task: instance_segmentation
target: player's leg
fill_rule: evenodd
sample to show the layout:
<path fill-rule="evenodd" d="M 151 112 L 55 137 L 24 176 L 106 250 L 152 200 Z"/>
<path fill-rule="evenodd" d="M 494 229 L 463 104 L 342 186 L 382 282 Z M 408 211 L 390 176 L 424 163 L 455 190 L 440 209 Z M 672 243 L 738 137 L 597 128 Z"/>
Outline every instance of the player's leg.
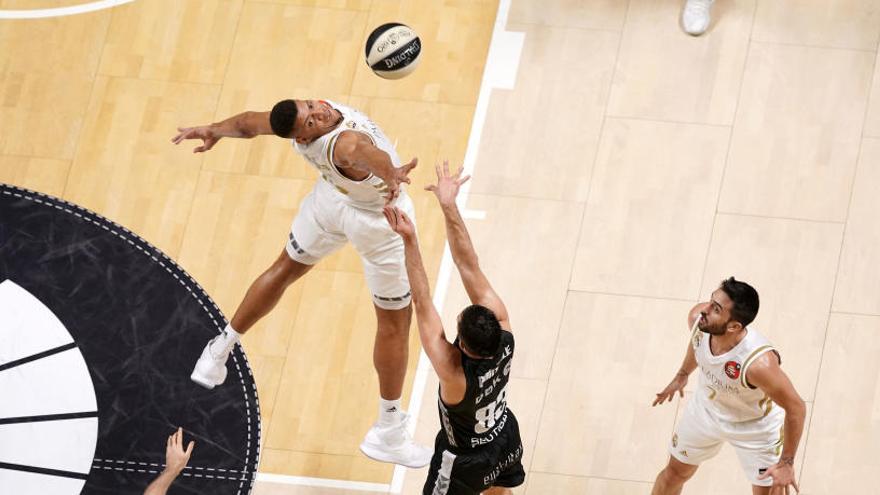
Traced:
<path fill-rule="evenodd" d="M 746 477 L 752 485 L 752 492 L 756 495 L 769 495 L 773 478 L 759 479 L 768 469 L 778 463 L 780 457 L 784 439 L 784 412 L 778 407 L 765 417 L 748 423 L 739 424 L 728 433 L 729 440 L 736 453 Z"/>
<path fill-rule="evenodd" d="M 670 456 L 667 466 L 660 472 L 655 481 L 652 491 L 652 495 L 679 495 L 682 491 L 684 485 L 697 471 L 699 465 L 694 465 L 686 464 Z"/>
<path fill-rule="evenodd" d="M 311 269 L 314 264 L 324 256 L 344 245 L 345 237 L 340 233 L 326 231 L 316 219 L 318 213 L 317 200 L 314 191 L 302 201 L 299 212 L 293 222 L 285 249 L 269 268 L 260 275 L 250 286 L 232 319 L 220 335 L 211 340 L 205 347 L 191 374 L 191 379 L 198 384 L 210 389 L 224 382 L 227 374 L 226 362 L 232 350 L 243 334 L 274 308 L 287 288 Z"/>
<path fill-rule="evenodd" d="M 513 493 L 511 489 L 503 487 L 492 487 L 482 492 L 483 495 L 510 495 Z"/>
<path fill-rule="evenodd" d="M 408 359 L 409 333 L 412 315 L 412 305 L 408 304 L 403 309 L 384 309 L 378 305 L 374 305 L 377 318 L 377 330 L 374 344 L 373 357 L 374 364 L 378 377 L 381 398 L 386 401 L 395 401 L 401 398 Z"/>
<path fill-rule="evenodd" d="M 289 286 L 300 278 L 311 269 L 314 265 L 302 263 L 291 258 L 287 252 L 283 251 L 271 266 L 265 271 L 251 284 L 230 323 L 232 328 L 239 334 L 244 334 L 260 319 L 266 315 L 273 309 Z"/>
<path fill-rule="evenodd" d="M 720 450 L 723 440 L 723 433 L 717 428 L 717 423 L 701 403 L 699 399 L 694 398 L 687 403 L 668 446 L 670 456 L 667 466 L 658 474 L 651 495 L 677 495 L 681 493 L 683 486 L 696 472 L 699 464 L 715 456 Z"/>
<path fill-rule="evenodd" d="M 401 400 L 408 359 L 409 334 L 412 315 L 410 290 L 405 268 L 405 261 L 402 239 L 390 229 L 382 213 L 352 209 L 347 214 L 345 233 L 362 258 L 367 285 L 372 293 L 377 317 L 377 330 L 373 352 L 374 364 L 379 379 L 380 399 L 378 420 L 367 434 L 360 448 L 368 456 L 376 460 L 401 464 L 410 467 L 422 467 L 430 461 L 432 450 L 414 444 L 406 428 L 407 417 L 402 410 Z M 406 212 L 413 219 L 411 203 L 407 198 L 400 203 L 407 203 L 411 206 Z"/>
<path fill-rule="evenodd" d="M 191 379 L 196 383 L 210 389 L 223 383 L 227 374 L 226 362 L 233 347 L 254 324 L 273 309 L 288 287 L 311 269 L 313 265 L 302 263 L 291 258 L 284 250 L 271 266 L 253 281 L 236 311 L 233 318 L 223 331 L 206 345 L 191 375 Z"/>

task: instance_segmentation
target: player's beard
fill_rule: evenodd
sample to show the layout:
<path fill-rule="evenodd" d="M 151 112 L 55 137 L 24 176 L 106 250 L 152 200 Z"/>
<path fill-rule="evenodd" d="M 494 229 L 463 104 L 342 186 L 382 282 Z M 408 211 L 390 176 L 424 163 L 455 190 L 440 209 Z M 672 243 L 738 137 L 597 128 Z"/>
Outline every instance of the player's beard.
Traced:
<path fill-rule="evenodd" d="M 728 320 L 722 323 L 715 325 L 709 325 L 707 320 L 707 324 L 704 326 L 698 326 L 698 329 L 703 332 L 713 335 L 722 335 L 726 332 L 726 328 L 727 324 L 731 321 L 730 317 Z"/>

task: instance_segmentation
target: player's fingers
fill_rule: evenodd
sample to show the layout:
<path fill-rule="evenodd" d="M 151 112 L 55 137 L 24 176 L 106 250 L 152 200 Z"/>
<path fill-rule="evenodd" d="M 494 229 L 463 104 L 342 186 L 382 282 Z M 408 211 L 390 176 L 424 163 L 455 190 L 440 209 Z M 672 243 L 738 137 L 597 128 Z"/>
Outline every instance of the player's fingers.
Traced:
<path fill-rule="evenodd" d="M 467 175 L 457 181 L 457 185 L 461 185 L 468 181 L 471 177 L 470 175 Z"/>
<path fill-rule="evenodd" d="M 443 168 L 444 176 L 449 176 L 449 164 L 448 160 L 444 160 L 443 163 Z"/>
<path fill-rule="evenodd" d="M 194 447 L 194 441 L 190 441 L 185 451 L 186 456 L 189 457 L 191 454 Z"/>
<path fill-rule="evenodd" d="M 442 178 L 442 173 L 440 165 L 439 164 L 435 164 L 435 172 L 438 179 Z"/>
<path fill-rule="evenodd" d="M 793 478 L 791 483 L 797 493 L 799 494 L 799 487 L 795 479 L 794 480 Z"/>

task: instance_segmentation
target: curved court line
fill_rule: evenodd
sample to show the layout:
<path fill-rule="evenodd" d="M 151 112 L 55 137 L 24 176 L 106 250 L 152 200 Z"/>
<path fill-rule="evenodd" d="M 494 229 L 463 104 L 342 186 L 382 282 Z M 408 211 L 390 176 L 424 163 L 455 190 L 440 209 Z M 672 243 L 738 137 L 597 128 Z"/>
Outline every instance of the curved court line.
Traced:
<path fill-rule="evenodd" d="M 41 9 L 15 10 L 0 10 L 0 19 L 33 19 L 66 16 L 91 12 L 105 9 L 132 2 L 135 0 L 100 0 L 93 2 L 65 7 Z"/>
<path fill-rule="evenodd" d="M 65 212 L 101 228 L 128 243 L 161 267 L 184 287 L 207 314 L 218 332 L 222 332 L 226 321 L 221 310 L 202 287 L 181 267 L 164 253 L 130 230 L 94 212 L 66 200 L 15 186 L 0 183 L 0 185 L 11 190 L 0 190 L 0 194 L 26 200 Z M 240 481 L 237 495 L 241 495 L 246 481 L 250 481 L 249 486 L 243 495 L 249 495 L 253 489 L 260 460 L 260 449 L 262 445 L 262 429 L 260 407 L 255 382 L 251 382 L 254 395 L 256 424 L 255 429 L 255 440 L 258 446 L 253 463 L 254 469 L 249 471 L 252 435 L 252 429 L 249 396 L 243 372 L 238 360 L 233 351 L 231 356 L 240 380 L 244 397 L 247 419 L 247 439 L 244 471 L 236 480 Z M 241 351 L 245 370 L 250 377 L 254 376 L 242 346 Z M 202 300 L 202 296 L 212 306 L 219 318 L 220 322 Z M 253 474 L 249 480 L 245 477 L 248 473 Z M 195 473 L 194 477 L 203 477 Z M 174 270 L 181 272 L 179 276 Z M 159 259 L 157 254 L 164 259 Z"/>

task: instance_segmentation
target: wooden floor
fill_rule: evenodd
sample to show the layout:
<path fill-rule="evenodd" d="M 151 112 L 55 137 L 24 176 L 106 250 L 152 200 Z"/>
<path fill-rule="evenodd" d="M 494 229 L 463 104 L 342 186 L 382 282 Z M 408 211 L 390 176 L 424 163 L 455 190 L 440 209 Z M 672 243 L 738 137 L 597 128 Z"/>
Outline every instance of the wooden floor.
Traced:
<path fill-rule="evenodd" d="M 880 0 L 717 0 L 710 32 L 698 39 L 683 34 L 677 22 L 682 0 L 512 0 L 506 30 L 525 35 L 514 89 L 492 91 L 467 207 L 486 212 L 486 219 L 468 221 L 481 261 L 509 308 L 518 343 L 510 403 L 521 422 L 528 479 L 518 494 L 646 495 L 667 457 L 665 446 L 683 404 L 652 408 L 650 402 L 676 371 L 687 344 L 686 311 L 731 274 L 756 285 L 763 305 L 755 325 L 779 347 L 785 369 L 808 404 L 808 423 L 796 461 L 803 495 L 870 492 L 880 429 L 880 198 L 880 77 L 875 76 L 880 34 Z M 0 22 L 0 180 L 63 197 L 128 226 L 180 262 L 231 316 L 250 281 L 282 250 L 290 222 L 316 175 L 283 141 L 268 137 L 252 141 L 224 141 L 204 156 L 168 143 L 177 126 L 211 122 L 246 109 L 265 109 L 284 97 L 332 98 L 367 111 L 397 143 L 402 158 L 420 157 L 412 190 L 429 272 L 436 275 L 445 241 L 441 216 L 423 190 L 437 158 L 463 160 L 498 5 L 495 0 L 140 0 L 114 9 L 63 18 Z M 261 472 L 379 483 L 389 483 L 393 469 L 362 457 L 356 447 L 375 416 L 376 382 L 370 359 L 375 320 L 356 253 L 348 247 L 311 272 L 244 341 L 259 386 L 264 430 Z M 370 28 L 387 21 L 402 21 L 417 29 L 426 46 L 419 70 L 404 80 L 389 83 L 372 75 L 362 60 L 362 44 Z M 729 495 L 751 493 L 732 450 L 703 465 L 683 493 Z M 428 443 L 438 430 L 435 377 L 430 377 L 424 396 L 416 437 Z M 257 483 L 256 494 L 339 494 L 356 492 Z M 443 310 L 448 323 L 465 303 L 465 296 L 454 275 Z M 425 470 L 409 470 L 403 493 L 419 493 Z M 0 9 L 24 8 L 34 2 L 0 0 Z M 417 364 L 417 339 L 412 338 L 411 369 Z M 44 0 L 39 7 L 77 3 Z"/>

